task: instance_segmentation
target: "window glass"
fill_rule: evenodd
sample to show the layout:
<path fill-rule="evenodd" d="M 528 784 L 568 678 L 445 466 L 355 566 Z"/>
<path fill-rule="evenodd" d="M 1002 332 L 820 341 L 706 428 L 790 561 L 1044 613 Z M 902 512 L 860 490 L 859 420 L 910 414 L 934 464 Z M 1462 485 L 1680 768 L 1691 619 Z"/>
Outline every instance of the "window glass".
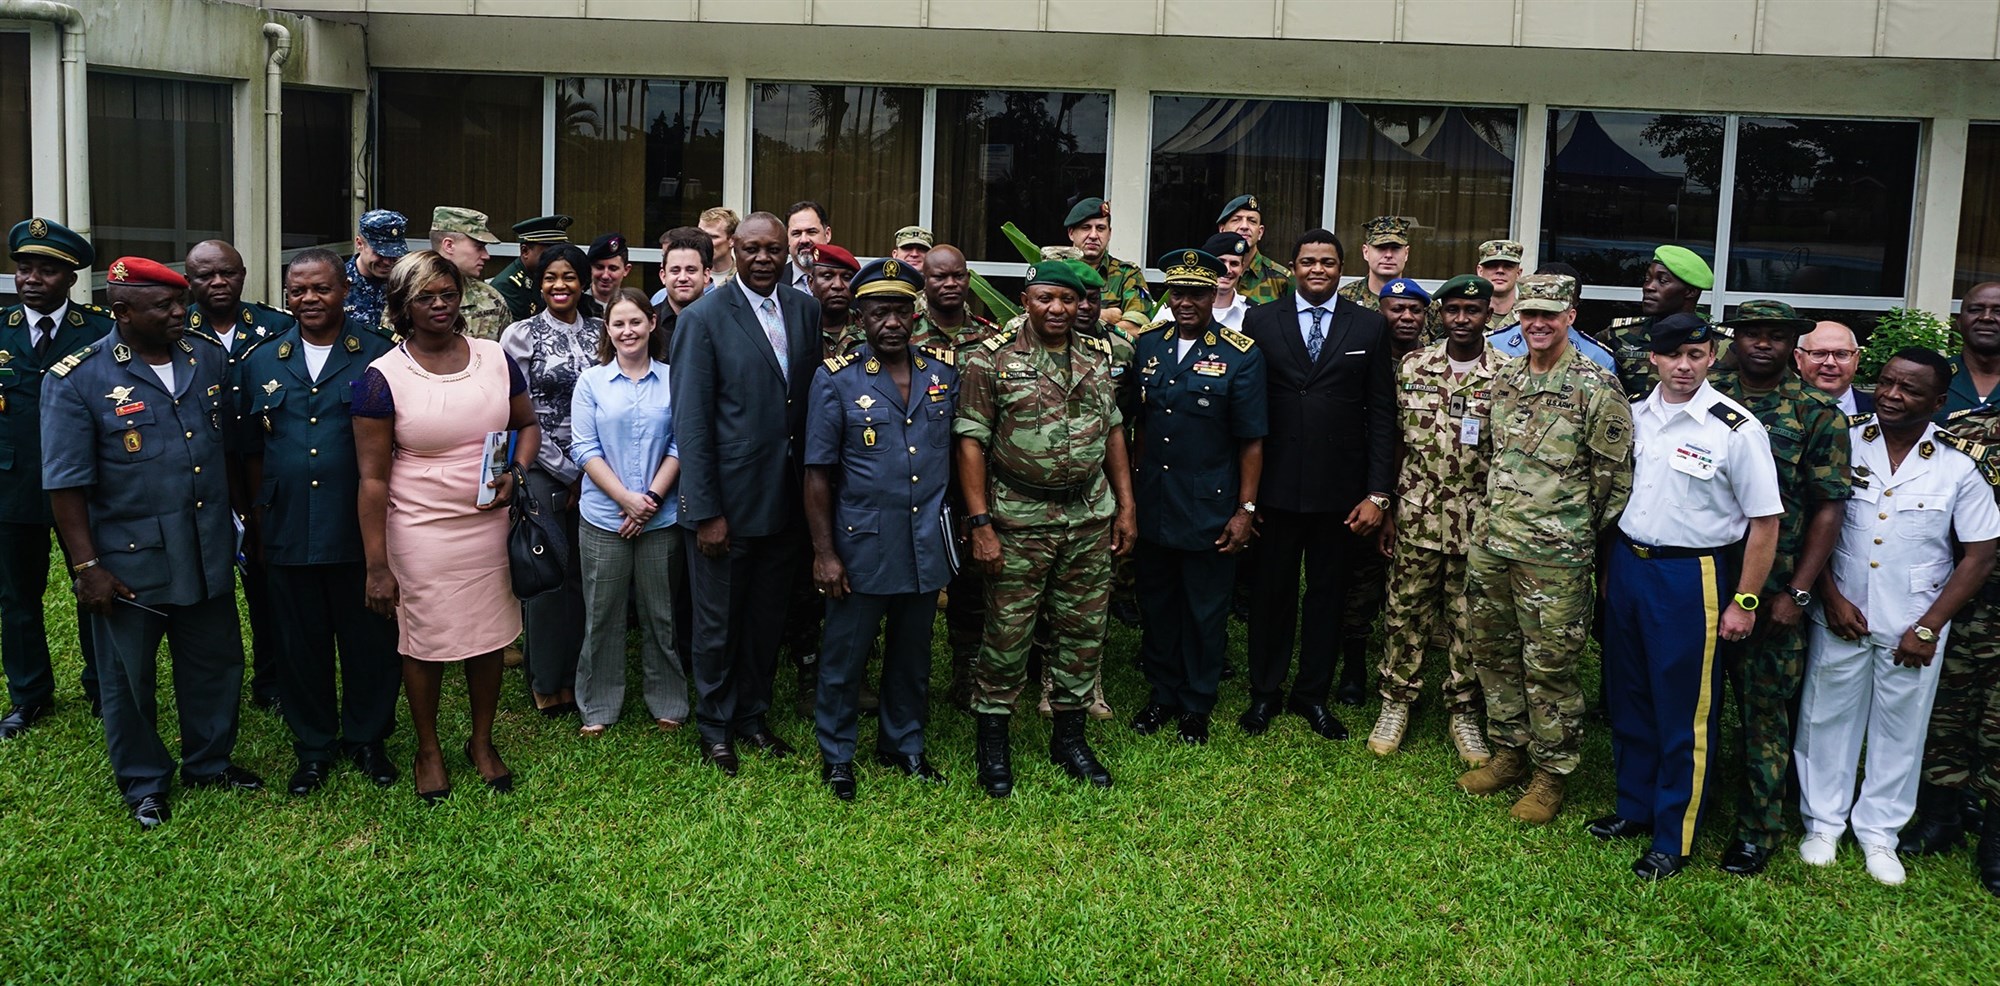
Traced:
<path fill-rule="evenodd" d="M 1009 220 L 1041 244 L 1062 244 L 1061 221 L 1077 200 L 1104 195 L 1109 96 L 1103 93 L 939 89 L 938 93 L 932 230 L 938 243 L 952 243 L 974 261 L 1020 262 L 1023 258 L 999 230 Z M 887 240 L 848 244 L 859 253 L 881 255 L 894 246 Z"/>
<path fill-rule="evenodd" d="M 0 217 L 8 226 L 28 216 L 33 199 L 31 173 L 33 128 L 29 119 L 30 95 L 30 48 L 27 33 L 0 33 L 0 203 L 8 203 L 7 217 Z M 13 270 L 9 260 L 4 269 Z M 45 84 L 56 84 L 56 80 L 50 79 Z"/>
<path fill-rule="evenodd" d="M 1641 287 L 1647 264 L 1659 244 L 1679 244 L 1713 264 L 1716 235 L 1719 179 L 1726 117 L 1551 109 L 1542 213 L 1541 255 L 1535 262 L 1561 261 L 1576 267 L 1590 283 L 1611 286 Z"/>
<path fill-rule="evenodd" d="M 106 259 L 128 254 L 179 265 L 192 245 L 210 238 L 232 239 L 231 96 L 229 85 L 91 72 L 88 86 L 93 242 L 96 253 Z"/>
<path fill-rule="evenodd" d="M 668 228 L 695 225 L 702 210 L 722 204 L 723 111 L 724 83 L 716 81 L 575 78 L 557 80 L 556 210 L 576 218 L 570 238 L 583 243 L 609 232 L 622 232 L 635 247 L 653 247 Z"/>
<path fill-rule="evenodd" d="M 433 208 L 443 204 L 484 211 L 497 235 L 518 221 L 540 215 L 542 158 L 543 82 L 539 77 L 429 73 L 382 72 L 377 80 L 378 120 L 377 182 L 380 198 L 367 206 L 393 209 L 409 217 L 411 238 L 427 237 Z"/>
<path fill-rule="evenodd" d="M 1916 122 L 1758 118 L 1740 119 L 1727 279 L 1730 292 L 1896 296 L 1905 295 L 1920 127 Z"/>
<path fill-rule="evenodd" d="M 1475 269 L 1477 244 L 1489 239 L 1508 237 L 1511 227 L 1518 111 L 1508 108 L 1346 103 L 1342 105 L 1336 232 L 1356 255 L 1361 225 L 1375 216 L 1395 215 L 1411 220 L 1408 276 L 1445 279 Z"/>
<path fill-rule="evenodd" d="M 349 93 L 311 90 L 287 87 L 282 94 L 282 249 L 291 250 L 320 245 L 348 243 L 354 235 L 352 211 L 352 98 Z"/>
<path fill-rule="evenodd" d="M 860 256 L 882 255 L 897 228 L 917 222 L 924 94 L 921 88 L 755 83 L 753 108 L 752 195 L 755 209 L 782 215 L 794 201 L 813 200 L 825 205 L 833 242 Z"/>
<path fill-rule="evenodd" d="M 1975 124 L 1970 128 L 1957 252 L 1957 260 L 1953 296 L 1960 299 L 1975 284 L 2000 280 L 2000 124 Z"/>
<path fill-rule="evenodd" d="M 1323 211 L 1328 111 L 1324 102 L 1208 98 L 1191 96 L 1155 96 L 1153 102 L 1151 192 L 1145 258 L 1125 258 L 1146 267 L 1165 252 L 1200 245 L 1216 231 L 1215 219 L 1224 205 L 1239 195 L 1252 194 L 1260 200 L 1264 234 L 1258 250 L 1289 262 L 1292 244 L 1303 231 L 1320 226 Z M 1113 203 L 1113 224 L 1137 219 L 1136 212 Z M 1062 243 L 1059 215 L 1054 233 Z"/>

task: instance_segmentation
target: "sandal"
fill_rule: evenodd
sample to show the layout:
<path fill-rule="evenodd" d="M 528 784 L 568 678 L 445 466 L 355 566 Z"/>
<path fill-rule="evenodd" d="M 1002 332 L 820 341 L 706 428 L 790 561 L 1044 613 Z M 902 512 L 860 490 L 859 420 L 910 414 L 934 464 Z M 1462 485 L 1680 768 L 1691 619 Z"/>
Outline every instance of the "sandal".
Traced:
<path fill-rule="evenodd" d="M 665 732 L 671 732 L 679 729 L 684 725 L 684 721 L 667 718 L 660 718 L 655 720 L 656 724 L 660 731 Z"/>
<path fill-rule="evenodd" d="M 595 738 L 603 735 L 608 727 L 601 724 L 587 724 L 579 728 L 579 736 L 586 738 Z"/>

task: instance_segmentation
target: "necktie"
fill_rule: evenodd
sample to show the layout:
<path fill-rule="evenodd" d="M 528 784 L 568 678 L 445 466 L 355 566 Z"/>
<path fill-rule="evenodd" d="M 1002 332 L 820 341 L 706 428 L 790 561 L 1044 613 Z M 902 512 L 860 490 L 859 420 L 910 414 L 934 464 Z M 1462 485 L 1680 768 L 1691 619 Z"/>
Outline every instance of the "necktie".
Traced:
<path fill-rule="evenodd" d="M 33 348 L 36 364 L 46 367 L 48 351 L 52 343 L 53 335 L 55 331 L 55 322 L 51 316 L 44 315 L 36 322 L 36 327 L 39 333 L 39 337 L 34 343 Z"/>
<path fill-rule="evenodd" d="M 759 317 L 768 340 L 772 346 L 783 377 L 789 382 L 789 354 L 783 322 L 779 314 L 775 299 L 767 297 L 762 300 L 758 308 Z"/>
<path fill-rule="evenodd" d="M 1306 342 L 1306 346 L 1310 361 L 1317 361 L 1324 343 L 1323 322 L 1326 312 L 1325 308 L 1318 306 L 1313 306 L 1310 310 L 1313 320 Z"/>

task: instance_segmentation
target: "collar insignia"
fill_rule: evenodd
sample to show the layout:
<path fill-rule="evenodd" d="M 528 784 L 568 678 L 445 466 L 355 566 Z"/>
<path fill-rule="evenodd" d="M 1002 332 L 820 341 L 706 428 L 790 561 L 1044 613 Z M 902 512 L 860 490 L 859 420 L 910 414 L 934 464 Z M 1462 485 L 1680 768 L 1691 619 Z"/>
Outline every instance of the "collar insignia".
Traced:
<path fill-rule="evenodd" d="M 871 356 L 864 364 L 864 368 L 865 372 L 872 375 L 880 372 L 881 366 L 879 360 Z M 861 405 L 865 408 L 869 405 Z"/>
<path fill-rule="evenodd" d="M 1935 445 L 1930 441 L 1927 440 L 1919 444 L 1918 451 L 1921 458 L 1928 459 L 1934 456 L 1936 449 Z"/>
<path fill-rule="evenodd" d="M 287 341 L 280 344 L 277 355 L 281 359 L 288 359 L 292 352 L 291 342 Z"/>
<path fill-rule="evenodd" d="M 360 351 L 360 345 L 356 337 L 350 335 L 345 337 L 344 344 L 344 348 L 351 353 Z"/>
<path fill-rule="evenodd" d="M 1217 344 L 1218 340 L 1214 332 L 1210 331 L 1204 333 L 1202 340 L 1204 345 L 1212 346 Z"/>
<path fill-rule="evenodd" d="M 114 346 L 112 353 L 114 360 L 119 363 L 128 363 L 132 357 L 132 352 L 126 344 L 119 343 Z"/>

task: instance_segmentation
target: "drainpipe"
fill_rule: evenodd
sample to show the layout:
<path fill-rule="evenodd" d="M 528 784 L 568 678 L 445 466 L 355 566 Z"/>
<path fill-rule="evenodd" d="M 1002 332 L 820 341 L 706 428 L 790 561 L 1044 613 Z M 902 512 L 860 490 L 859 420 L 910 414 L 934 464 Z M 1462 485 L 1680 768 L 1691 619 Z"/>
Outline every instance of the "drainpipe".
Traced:
<path fill-rule="evenodd" d="M 265 199 L 265 261 L 263 267 L 267 281 L 265 296 L 269 304 L 283 308 L 283 283 L 281 242 L 282 220 L 282 165 L 281 160 L 283 67 L 291 54 L 292 43 L 290 31 L 281 24 L 266 22 L 261 30 L 270 47 L 266 68 L 265 117 L 265 164 L 264 173 Z"/>
<path fill-rule="evenodd" d="M 86 40 L 83 16 L 76 7 L 47 0 L 0 0 L 0 19 L 41 21 L 56 25 L 63 35 L 62 67 L 64 187 L 65 211 L 62 222 L 87 241 L 92 240 L 88 160 L 88 129 L 86 87 Z M 80 272 L 71 300 L 87 303 L 90 299 L 90 277 L 87 270 Z"/>

